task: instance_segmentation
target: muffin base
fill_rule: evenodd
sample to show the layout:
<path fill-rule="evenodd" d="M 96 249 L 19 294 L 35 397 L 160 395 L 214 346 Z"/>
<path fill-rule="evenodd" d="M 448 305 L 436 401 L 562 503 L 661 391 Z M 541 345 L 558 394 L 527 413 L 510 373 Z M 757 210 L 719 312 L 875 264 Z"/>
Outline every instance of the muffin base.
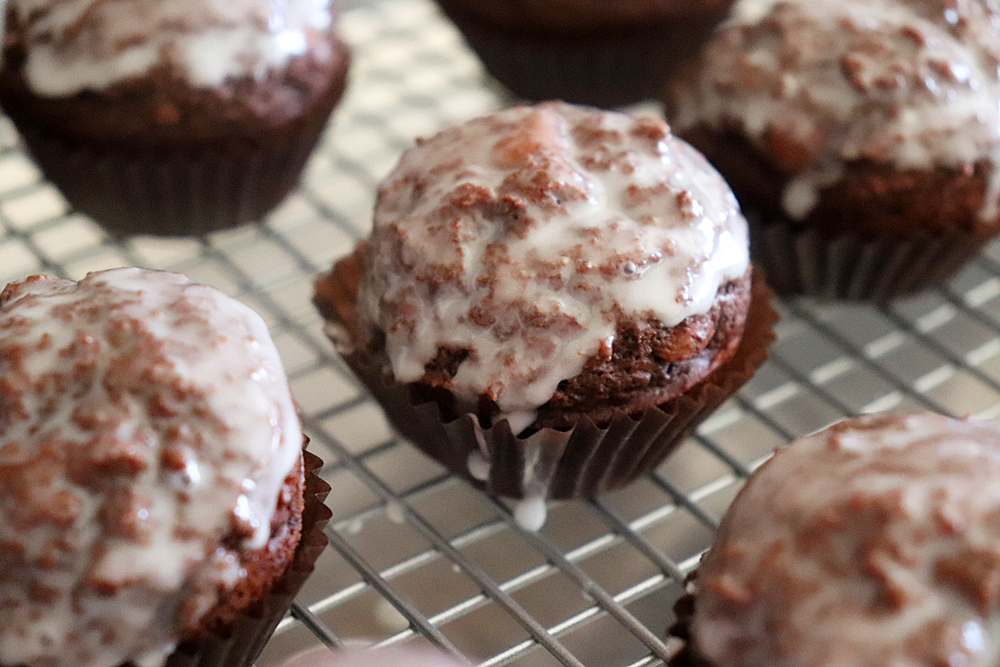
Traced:
<path fill-rule="evenodd" d="M 775 339 L 772 327 L 778 316 L 771 305 L 773 295 L 758 273 L 754 275 L 750 307 L 741 343 L 733 357 L 684 394 L 633 416 L 618 410 L 606 425 L 599 425 L 586 416 L 571 430 L 541 429 L 523 438 L 513 433 L 506 419 L 486 429 L 472 413 L 446 422 L 438 403 L 421 396 L 421 385 L 386 382 L 381 365 L 365 354 L 354 352 L 344 355 L 345 361 L 383 407 L 394 428 L 430 456 L 477 487 L 491 493 L 517 498 L 540 497 L 555 499 L 578 498 L 621 487 L 656 467 L 698 424 L 748 380 L 767 358 L 767 346 Z M 485 473 L 476 462 L 485 462 L 489 474 Z"/>
<path fill-rule="evenodd" d="M 752 260 L 766 272 L 769 284 L 781 295 L 805 295 L 828 299 L 881 302 L 918 293 L 941 285 L 951 278 L 982 250 L 990 239 L 961 231 L 939 235 L 921 234 L 906 236 L 891 234 L 873 236 L 847 233 L 830 238 L 820 231 L 778 221 L 761 221 L 760 217 L 748 212 Z"/>
<path fill-rule="evenodd" d="M 226 630 L 209 634 L 183 643 L 167 658 L 166 667 L 248 667 L 257 658 L 291 605 L 296 595 L 312 572 L 316 561 L 327 544 L 324 528 L 333 514 L 323 502 L 331 487 L 317 475 L 323 461 L 307 451 L 302 453 L 306 476 L 301 538 L 293 559 L 280 581 L 272 588 L 268 595 L 251 609 L 238 616 Z"/>
<path fill-rule="evenodd" d="M 7 108 L 30 153 L 46 177 L 60 190 L 73 208 L 93 218 L 113 235 L 194 236 L 259 220 L 282 201 L 296 185 L 308 159 L 321 136 L 329 116 L 344 92 L 350 57 L 346 47 L 338 42 L 337 70 L 332 74 L 328 89 L 299 118 L 272 129 L 279 139 L 262 141 L 257 135 L 229 136 L 215 140 L 197 141 L 187 145 L 88 142 L 63 135 L 51 127 L 34 122 L 30 113 L 18 113 L 17 107 Z"/>

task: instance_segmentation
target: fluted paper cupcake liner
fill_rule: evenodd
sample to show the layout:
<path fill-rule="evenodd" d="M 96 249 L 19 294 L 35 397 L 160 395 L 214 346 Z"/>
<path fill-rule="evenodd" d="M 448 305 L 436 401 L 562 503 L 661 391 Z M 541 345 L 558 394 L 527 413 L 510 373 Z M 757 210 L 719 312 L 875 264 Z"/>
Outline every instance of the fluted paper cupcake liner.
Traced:
<path fill-rule="evenodd" d="M 772 288 L 780 295 L 805 295 L 823 298 L 879 302 L 920 292 L 941 285 L 954 275 L 984 247 L 989 238 L 959 231 L 944 235 L 916 234 L 907 237 L 891 234 L 867 236 L 850 232 L 831 237 L 815 229 L 802 229 L 786 221 L 762 221 L 750 215 L 751 252 L 755 266 L 763 269 Z"/>
<path fill-rule="evenodd" d="M 327 544 L 324 528 L 333 514 L 323 502 L 330 490 L 330 486 L 317 475 L 322 463 L 321 458 L 304 451 L 304 466 L 306 474 L 305 497 L 301 537 L 292 562 L 280 581 L 254 609 L 241 615 L 224 634 L 212 634 L 198 640 L 186 642 L 169 656 L 165 667 L 247 667 L 256 659 L 291 605 L 296 595 L 313 571 L 316 561 Z"/>
<path fill-rule="evenodd" d="M 421 398 L 419 385 L 386 382 L 381 365 L 360 352 L 346 355 L 344 359 L 383 407 L 390 421 L 398 432 L 452 471 L 491 493 L 512 497 L 578 498 L 621 487 L 656 467 L 697 425 L 747 381 L 767 358 L 767 348 L 774 338 L 772 325 L 778 317 L 771 304 L 773 294 L 758 274 L 754 275 L 750 309 L 741 343 L 734 357 L 685 394 L 633 417 L 619 411 L 607 425 L 598 425 L 586 417 L 568 432 L 544 428 L 524 438 L 515 436 L 505 419 L 489 428 L 483 428 L 472 413 L 445 422 L 438 403 Z"/>
<path fill-rule="evenodd" d="M 674 65 L 696 53 L 699 44 L 710 34 L 712 22 L 696 23 L 689 20 L 677 20 L 659 27 L 646 27 L 627 32 L 620 30 L 576 36 L 545 33 L 517 32 L 500 29 L 442 1 L 442 9 L 461 31 L 466 41 L 492 76 L 515 95 L 534 101 L 554 99 L 603 107 L 616 107 L 660 97 L 667 78 Z"/>
<path fill-rule="evenodd" d="M 204 151 L 157 149 L 98 149 L 68 144 L 56 137 L 22 127 L 22 135 L 31 154 L 45 175 L 62 193 L 73 208 L 91 217 L 113 234 L 146 234 L 162 236 L 198 235 L 259 220 L 285 198 L 294 187 L 324 128 L 322 124 L 308 128 L 286 145 L 241 150 L 209 149 Z"/>

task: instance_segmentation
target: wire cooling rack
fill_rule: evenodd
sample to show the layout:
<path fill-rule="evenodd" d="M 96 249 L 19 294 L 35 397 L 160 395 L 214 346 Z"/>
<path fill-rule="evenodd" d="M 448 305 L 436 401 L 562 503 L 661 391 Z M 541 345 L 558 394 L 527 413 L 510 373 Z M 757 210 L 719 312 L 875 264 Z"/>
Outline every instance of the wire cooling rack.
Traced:
<path fill-rule="evenodd" d="M 709 545 L 716 522 L 742 481 L 778 445 L 852 413 L 896 409 L 920 409 L 992 419 L 1000 417 L 1000 242 L 993 245 L 944 289 L 884 308 L 785 301 L 772 357 L 746 388 L 714 414 L 662 467 L 629 488 L 586 501 L 552 504 L 545 527 L 536 534 L 519 529 L 506 502 L 481 494 L 393 435 L 380 412 L 332 351 L 310 302 L 312 278 L 367 233 L 374 189 L 412 139 L 512 102 L 486 83 L 478 63 L 428 0 L 355 1 L 344 13 L 341 27 L 355 54 L 350 88 L 298 191 L 264 223 L 197 239 L 113 241 L 88 219 L 72 212 L 20 149 L 12 126 L 0 122 L 0 285 L 38 271 L 79 279 L 88 271 L 130 264 L 179 271 L 229 292 L 257 309 L 269 324 L 283 358 L 316 452 L 327 461 L 322 474 L 332 484 L 330 541 L 315 574 L 259 660 L 258 667 L 275 667 L 300 651 L 352 644 L 431 643 L 470 663 L 483 665 L 637 667 L 661 665 L 669 653 L 663 638 L 682 579 Z"/>

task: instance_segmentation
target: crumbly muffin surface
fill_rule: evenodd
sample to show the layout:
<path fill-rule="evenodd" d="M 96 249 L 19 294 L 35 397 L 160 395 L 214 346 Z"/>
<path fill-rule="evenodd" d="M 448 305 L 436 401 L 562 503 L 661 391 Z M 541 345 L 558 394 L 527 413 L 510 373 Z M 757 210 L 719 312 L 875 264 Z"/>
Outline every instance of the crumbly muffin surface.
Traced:
<path fill-rule="evenodd" d="M 722 524 L 718 537 L 699 569 L 693 629 L 697 650 L 714 667 L 886 667 L 897 665 L 962 665 L 984 667 L 995 665 L 1000 654 L 1000 474 L 1000 429 L 995 425 L 923 415 L 865 415 L 796 441 L 757 471 L 737 497 Z"/>
<path fill-rule="evenodd" d="M 126 662 L 157 665 L 199 619 L 245 576 L 241 554 L 267 545 L 272 536 L 272 518 L 278 505 L 302 506 L 289 495 L 286 479 L 299 465 L 302 435 L 281 365 L 263 322 L 252 311 L 214 289 L 194 284 L 178 274 L 125 269 L 90 274 L 80 282 L 36 276 L 10 285 L 0 294 L 0 664 L 30 667 L 110 667 Z"/>

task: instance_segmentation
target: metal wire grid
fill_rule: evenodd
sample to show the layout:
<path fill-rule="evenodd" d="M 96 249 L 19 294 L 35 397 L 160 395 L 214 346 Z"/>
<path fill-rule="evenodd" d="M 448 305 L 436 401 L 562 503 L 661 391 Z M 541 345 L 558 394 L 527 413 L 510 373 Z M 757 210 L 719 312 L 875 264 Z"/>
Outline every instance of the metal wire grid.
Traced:
<path fill-rule="evenodd" d="M 771 360 L 739 395 L 727 403 L 655 473 L 624 490 L 586 501 L 552 504 L 546 526 L 536 534 L 518 528 L 505 501 L 481 494 L 393 436 L 382 415 L 333 353 L 310 302 L 312 277 L 366 234 L 374 187 L 415 135 L 426 134 L 511 102 L 485 84 L 479 66 L 428 0 L 386 0 L 351 4 L 342 17 L 343 32 L 355 52 L 351 87 L 299 190 L 265 223 L 198 239 L 114 241 L 83 216 L 72 212 L 22 153 L 9 123 L 0 124 L 0 284 L 39 271 L 76 278 L 91 270 L 131 264 L 180 271 L 217 286 L 256 308 L 269 324 L 282 355 L 316 452 L 326 460 L 323 475 L 332 484 L 330 541 L 315 574 L 260 659 L 258 667 L 270 667 L 303 650 L 348 644 L 431 643 L 466 661 L 484 665 L 637 667 L 661 665 L 669 653 L 663 637 L 682 578 L 709 544 L 718 519 L 742 481 L 776 446 L 852 413 L 893 409 L 929 409 L 948 414 L 1000 418 L 1000 243 L 995 243 L 946 288 L 887 308 L 817 304 L 804 300 L 785 301 Z"/>

